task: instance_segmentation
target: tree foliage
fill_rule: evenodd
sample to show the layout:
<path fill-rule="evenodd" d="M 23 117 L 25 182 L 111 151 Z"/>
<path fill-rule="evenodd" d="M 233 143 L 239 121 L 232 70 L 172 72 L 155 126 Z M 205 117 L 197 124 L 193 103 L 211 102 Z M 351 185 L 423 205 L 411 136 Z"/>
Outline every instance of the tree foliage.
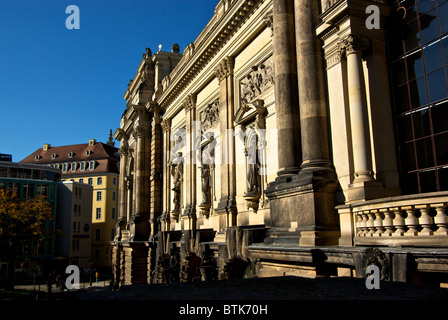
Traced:
<path fill-rule="evenodd" d="M 17 249 L 29 244 L 33 241 L 41 239 L 48 235 L 45 226 L 47 222 L 53 220 L 53 211 L 52 204 L 45 200 L 45 197 L 41 196 L 27 200 L 21 200 L 16 193 L 9 189 L 8 190 L 0 189 L 0 253 L 7 254 L 14 254 Z"/>

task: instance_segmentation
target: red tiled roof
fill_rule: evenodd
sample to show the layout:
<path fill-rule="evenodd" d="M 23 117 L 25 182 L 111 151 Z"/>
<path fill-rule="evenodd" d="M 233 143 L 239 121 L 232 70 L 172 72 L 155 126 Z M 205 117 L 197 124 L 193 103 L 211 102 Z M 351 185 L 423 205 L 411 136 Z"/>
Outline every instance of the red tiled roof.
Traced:
<path fill-rule="evenodd" d="M 104 172 L 111 172 L 118 173 L 118 165 L 119 160 L 118 151 L 119 149 L 101 142 L 97 142 L 90 147 L 88 143 L 82 144 L 50 147 L 46 150 L 40 148 L 21 161 L 21 163 L 48 164 L 77 163 L 77 168 L 74 173 L 69 166 L 67 173 L 61 173 L 64 175 L 75 175 Z M 95 160 L 95 169 L 91 171 L 89 168 L 89 160 Z M 86 169 L 82 172 L 80 168 L 83 161 L 86 161 Z M 69 153 L 73 153 L 71 157 L 69 157 Z M 36 160 L 36 156 L 39 156 L 39 160 Z M 53 160 L 52 154 L 56 155 Z M 88 150 L 90 153 L 88 156 Z"/>

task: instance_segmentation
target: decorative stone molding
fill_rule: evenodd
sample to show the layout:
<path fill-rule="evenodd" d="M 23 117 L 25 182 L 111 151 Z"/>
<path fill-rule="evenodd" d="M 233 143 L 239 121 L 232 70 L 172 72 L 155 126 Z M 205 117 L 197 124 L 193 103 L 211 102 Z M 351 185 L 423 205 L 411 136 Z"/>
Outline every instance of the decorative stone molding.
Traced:
<path fill-rule="evenodd" d="M 366 49 L 370 46 L 370 42 L 369 39 L 352 34 L 348 36 L 339 43 L 339 50 L 341 54 L 345 54 L 348 55 L 354 53 L 361 52 Z"/>
<path fill-rule="evenodd" d="M 326 69 L 328 69 L 337 64 L 341 62 L 342 54 L 343 52 L 340 50 L 336 50 L 326 55 L 325 58 L 326 65 Z"/>
<path fill-rule="evenodd" d="M 164 133 L 169 131 L 171 128 L 171 119 L 169 118 L 165 119 L 164 118 L 161 122 L 161 126 Z"/>
<path fill-rule="evenodd" d="M 332 7 L 337 3 L 341 1 L 342 0 L 323 0 L 322 3 L 322 11 L 324 12 Z"/>
<path fill-rule="evenodd" d="M 128 155 L 129 155 L 129 147 L 127 145 L 124 145 L 120 146 L 120 147 L 118 152 L 120 157 L 124 157 Z"/>
<path fill-rule="evenodd" d="M 248 74 L 247 74 L 245 78 L 240 81 L 240 96 L 243 104 L 248 103 L 253 101 L 260 95 L 266 91 L 274 85 L 274 72 L 273 55 L 266 60 L 256 66 L 252 67 L 252 71 Z"/>
<path fill-rule="evenodd" d="M 202 131 L 205 131 L 213 127 L 219 123 L 219 110 L 220 106 L 219 99 L 216 99 L 216 100 L 209 104 L 204 110 L 200 112 L 200 116 L 201 126 Z"/>
<path fill-rule="evenodd" d="M 149 135 L 149 126 L 140 124 L 137 124 L 134 128 L 132 135 L 137 139 L 138 138 L 144 137 Z"/>
<path fill-rule="evenodd" d="M 185 99 L 183 103 L 183 107 L 184 107 L 186 113 L 190 111 L 191 110 L 196 108 L 196 98 L 197 98 L 195 94 L 189 94 Z"/>
<path fill-rule="evenodd" d="M 233 75 L 234 63 L 234 58 L 232 57 L 226 57 L 215 67 L 214 72 L 219 81 L 221 81 L 228 77 L 228 76 Z"/>
<path fill-rule="evenodd" d="M 265 16 L 264 21 L 267 27 L 271 29 L 271 38 L 274 34 L 274 30 L 273 15 L 273 11 L 271 11 Z"/>

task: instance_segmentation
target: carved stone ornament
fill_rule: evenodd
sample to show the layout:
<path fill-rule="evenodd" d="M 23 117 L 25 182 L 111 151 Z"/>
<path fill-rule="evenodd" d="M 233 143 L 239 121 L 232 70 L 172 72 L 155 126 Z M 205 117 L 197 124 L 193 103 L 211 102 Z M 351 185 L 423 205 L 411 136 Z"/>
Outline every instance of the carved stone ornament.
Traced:
<path fill-rule="evenodd" d="M 224 79 L 233 74 L 234 64 L 234 59 L 231 57 L 226 57 L 215 67 L 214 71 L 215 75 L 218 79 L 220 81 L 224 80 Z"/>
<path fill-rule="evenodd" d="M 200 112 L 201 128 L 203 132 L 213 127 L 219 123 L 219 98 L 208 105 L 204 110 Z"/>
<path fill-rule="evenodd" d="M 346 55 L 357 52 L 361 52 L 366 49 L 370 46 L 370 42 L 367 38 L 363 37 L 360 37 L 356 35 L 351 34 L 348 36 L 339 43 L 339 51 L 341 55 L 346 54 Z"/>
<path fill-rule="evenodd" d="M 274 85 L 274 75 L 273 58 L 272 56 L 263 62 L 256 66 L 252 67 L 252 71 L 243 78 L 240 82 L 240 96 L 243 104 L 251 102 Z"/>
<path fill-rule="evenodd" d="M 185 112 L 187 112 L 195 108 L 196 106 L 196 95 L 194 94 L 189 94 L 185 99 L 183 103 L 183 106 L 185 110 Z"/>

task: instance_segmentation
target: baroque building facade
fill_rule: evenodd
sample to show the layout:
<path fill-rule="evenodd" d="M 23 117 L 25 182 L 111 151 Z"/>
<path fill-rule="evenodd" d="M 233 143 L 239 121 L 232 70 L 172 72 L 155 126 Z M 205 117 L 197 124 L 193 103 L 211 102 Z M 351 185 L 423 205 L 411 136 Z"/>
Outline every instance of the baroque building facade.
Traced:
<path fill-rule="evenodd" d="M 384 1 L 354 0 L 222 0 L 217 3 L 214 16 L 195 40 L 181 53 L 176 43 L 170 52 L 145 50 L 136 74 L 125 91 L 126 108 L 113 138 L 120 141 L 119 214 L 113 250 L 114 279 L 117 285 L 127 284 L 218 279 L 248 276 L 265 276 L 290 274 L 313 277 L 318 275 L 365 276 L 366 265 L 374 263 L 380 266 L 383 278 L 394 281 L 429 280 L 439 283 L 446 282 L 448 252 L 447 183 L 444 170 L 448 163 L 441 139 L 448 127 L 437 118 L 447 110 L 447 70 L 446 1 Z M 374 5 L 378 27 L 368 28 L 366 22 L 372 12 L 365 11 L 369 5 Z M 437 56 L 437 67 L 431 58 Z"/>

